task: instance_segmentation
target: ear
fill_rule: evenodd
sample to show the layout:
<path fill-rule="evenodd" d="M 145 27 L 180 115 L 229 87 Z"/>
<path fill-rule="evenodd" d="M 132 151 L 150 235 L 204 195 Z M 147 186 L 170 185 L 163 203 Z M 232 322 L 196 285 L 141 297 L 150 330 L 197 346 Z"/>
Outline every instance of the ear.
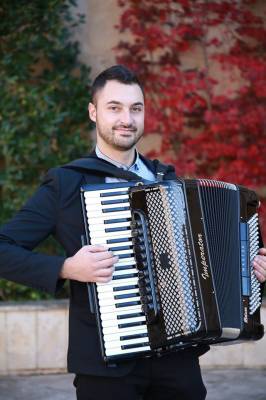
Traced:
<path fill-rule="evenodd" d="M 89 115 L 90 119 L 94 122 L 96 122 L 96 115 L 97 111 L 96 110 L 96 106 L 92 103 L 90 102 L 88 106 Z"/>

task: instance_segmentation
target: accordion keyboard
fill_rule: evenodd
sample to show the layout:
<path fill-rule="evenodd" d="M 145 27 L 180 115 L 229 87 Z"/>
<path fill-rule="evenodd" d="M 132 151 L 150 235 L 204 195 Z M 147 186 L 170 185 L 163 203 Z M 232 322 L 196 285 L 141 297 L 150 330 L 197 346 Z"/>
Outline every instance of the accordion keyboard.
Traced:
<path fill-rule="evenodd" d="M 138 273 L 135 260 L 133 253 L 131 222 L 131 216 L 128 199 L 128 187 L 108 188 L 84 192 L 84 200 L 91 244 L 107 244 L 112 252 L 120 258 L 115 265 L 115 269 L 112 280 L 108 283 L 96 283 L 99 311 L 101 322 L 102 334 L 106 357 L 126 354 L 149 351 L 148 337 L 145 316 L 141 306 L 139 289 L 138 284 Z"/>

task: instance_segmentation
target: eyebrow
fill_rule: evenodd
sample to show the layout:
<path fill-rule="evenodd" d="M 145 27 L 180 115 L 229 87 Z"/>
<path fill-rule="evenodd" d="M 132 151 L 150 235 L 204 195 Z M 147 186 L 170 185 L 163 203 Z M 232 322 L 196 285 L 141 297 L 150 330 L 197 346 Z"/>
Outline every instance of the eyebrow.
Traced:
<path fill-rule="evenodd" d="M 112 101 L 107 102 L 107 106 L 109 104 L 114 104 L 121 105 L 122 103 L 118 101 L 114 100 L 110 100 Z M 135 102 L 137 103 L 133 103 L 132 106 L 140 105 L 143 106 L 145 105 L 141 102 Z"/>

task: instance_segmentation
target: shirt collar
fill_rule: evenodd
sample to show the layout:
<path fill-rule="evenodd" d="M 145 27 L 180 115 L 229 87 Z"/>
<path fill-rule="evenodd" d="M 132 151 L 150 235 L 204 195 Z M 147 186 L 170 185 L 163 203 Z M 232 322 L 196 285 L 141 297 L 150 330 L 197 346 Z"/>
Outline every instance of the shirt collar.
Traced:
<path fill-rule="evenodd" d="M 135 150 L 135 159 L 132 165 L 130 166 L 120 163 L 115 160 L 112 159 L 103 153 L 101 151 L 97 145 L 96 144 L 95 152 L 98 158 L 104 159 L 105 160 L 119 168 L 122 168 L 123 170 L 137 171 L 140 169 L 140 159 L 139 154 L 137 150 Z"/>

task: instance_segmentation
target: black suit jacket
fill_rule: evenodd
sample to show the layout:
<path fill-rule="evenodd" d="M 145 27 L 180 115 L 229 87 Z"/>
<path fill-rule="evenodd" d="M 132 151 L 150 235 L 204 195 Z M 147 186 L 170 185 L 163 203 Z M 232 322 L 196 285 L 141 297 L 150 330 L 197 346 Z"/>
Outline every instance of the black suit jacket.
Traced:
<path fill-rule="evenodd" d="M 49 235 L 53 235 L 63 247 L 68 257 L 76 253 L 81 247 L 81 237 L 84 233 L 83 219 L 80 198 L 80 186 L 86 183 L 103 183 L 106 176 L 126 177 L 124 171 L 103 160 L 98 160 L 94 153 L 87 158 L 80 159 L 62 167 L 51 169 L 40 186 L 35 193 L 9 223 L 3 226 L 0 231 L 0 277 L 30 286 L 53 294 L 62 286 L 63 281 L 58 278 L 65 257 L 44 255 L 31 251 Z M 121 376 L 127 374 L 134 365 L 134 361 L 120 363 L 116 366 L 108 366 L 102 361 L 94 313 L 92 315 L 89 310 L 87 286 L 83 283 L 71 280 L 70 286 L 69 342 L 68 359 L 68 366 L 69 372 L 107 376 Z M 173 167 L 163 165 L 156 160 L 151 161 L 142 157 L 142 159 L 155 174 L 159 171 L 164 173 L 164 179 L 175 179 Z M 205 346 L 199 349 L 182 351 L 198 354 L 205 352 L 207 347 Z M 126 178 L 133 179 L 138 179 L 133 173 Z"/>

